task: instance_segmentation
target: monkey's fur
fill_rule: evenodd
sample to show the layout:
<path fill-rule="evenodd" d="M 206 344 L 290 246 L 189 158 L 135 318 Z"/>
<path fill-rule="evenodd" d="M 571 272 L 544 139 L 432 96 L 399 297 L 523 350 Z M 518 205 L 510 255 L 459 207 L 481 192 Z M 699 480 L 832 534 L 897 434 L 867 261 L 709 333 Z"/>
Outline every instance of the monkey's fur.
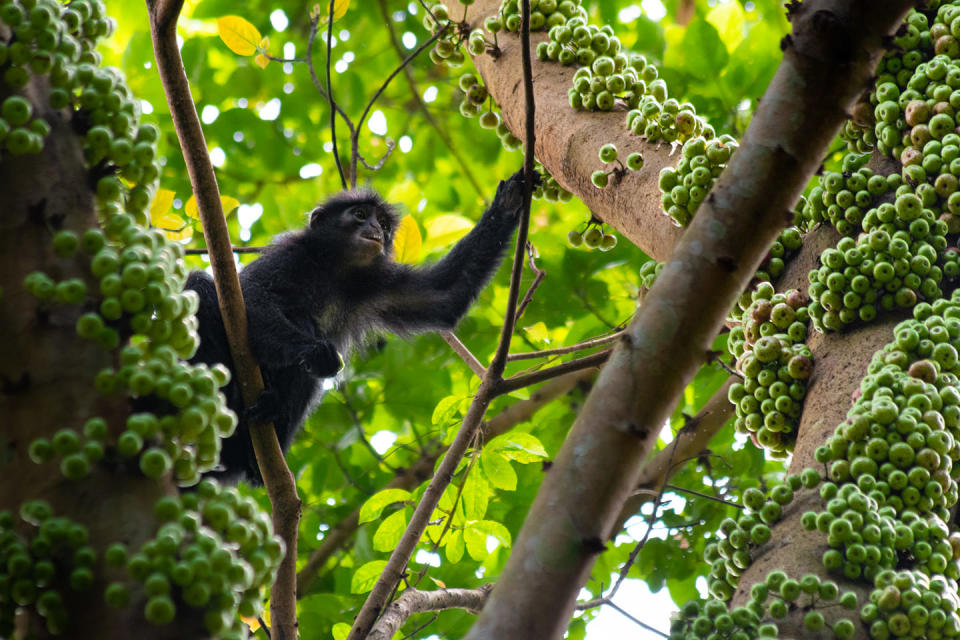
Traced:
<path fill-rule="evenodd" d="M 397 216 L 393 208 L 372 190 L 348 191 L 332 197 L 312 211 L 307 229 L 278 237 L 272 247 L 241 271 L 240 278 L 247 311 L 249 344 L 264 376 L 265 392 L 251 410 L 244 411 L 237 383 L 231 382 L 224 390 L 229 405 L 240 417 L 236 433 L 222 443 L 220 466 L 210 474 L 232 483 L 243 479 L 255 485 L 262 482 L 249 435 L 250 421 L 273 421 L 282 450 L 287 451 L 304 420 L 321 397 L 319 379 L 335 375 L 342 365 L 339 354 L 347 354 L 371 332 L 388 331 L 401 334 L 453 328 L 494 273 L 517 223 L 522 202 L 522 171 L 498 186 L 495 198 L 476 226 L 446 256 L 434 265 L 416 268 L 394 262 L 391 256 Z M 223 363 L 234 371 L 212 278 L 203 272 L 191 272 L 186 285 L 200 296 L 198 315 L 200 346 L 191 362 Z"/>

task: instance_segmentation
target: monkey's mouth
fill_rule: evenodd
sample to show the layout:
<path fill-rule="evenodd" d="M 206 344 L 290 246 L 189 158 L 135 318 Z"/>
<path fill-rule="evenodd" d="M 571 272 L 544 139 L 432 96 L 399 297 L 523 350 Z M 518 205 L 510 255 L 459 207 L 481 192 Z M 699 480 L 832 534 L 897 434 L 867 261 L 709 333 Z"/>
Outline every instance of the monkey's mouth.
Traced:
<path fill-rule="evenodd" d="M 360 237 L 365 240 L 375 243 L 379 246 L 383 247 L 383 240 L 382 236 L 373 234 L 361 234 Z"/>

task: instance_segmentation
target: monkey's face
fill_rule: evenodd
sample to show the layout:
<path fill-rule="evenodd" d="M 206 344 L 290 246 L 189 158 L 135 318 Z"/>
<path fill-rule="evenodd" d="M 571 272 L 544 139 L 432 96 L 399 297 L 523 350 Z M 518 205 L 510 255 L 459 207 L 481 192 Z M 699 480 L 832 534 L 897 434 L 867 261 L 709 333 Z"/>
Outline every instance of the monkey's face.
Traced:
<path fill-rule="evenodd" d="M 347 208 L 341 213 L 340 226 L 351 249 L 348 253 L 351 258 L 351 262 L 356 266 L 367 266 L 378 258 L 387 254 L 392 236 L 392 230 L 389 223 L 390 218 L 375 205 L 367 203 L 358 203 Z"/>

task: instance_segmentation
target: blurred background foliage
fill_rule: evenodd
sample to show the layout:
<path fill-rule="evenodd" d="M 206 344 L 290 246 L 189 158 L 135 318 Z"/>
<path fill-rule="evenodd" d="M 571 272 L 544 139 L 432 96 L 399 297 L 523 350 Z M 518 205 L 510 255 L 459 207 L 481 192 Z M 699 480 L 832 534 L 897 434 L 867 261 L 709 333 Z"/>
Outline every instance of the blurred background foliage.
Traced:
<path fill-rule="evenodd" d="M 222 193 L 228 199 L 230 233 L 236 246 L 264 246 L 276 235 L 302 226 L 311 207 L 340 187 L 331 152 L 328 103 L 316 89 L 304 62 L 271 62 L 264 68 L 230 51 L 217 34 L 217 18 L 239 14 L 269 39 L 268 52 L 281 59 L 305 57 L 313 4 L 283 0 L 188 0 L 180 24 L 183 57 Z M 479 380 L 437 335 L 400 338 L 387 335 L 356 352 L 288 455 L 304 504 L 299 551 L 303 563 L 331 530 L 407 467 L 449 442 Z M 494 134 L 459 114 L 458 75 L 473 70 L 469 62 L 458 70 L 435 65 L 424 54 L 390 84 L 363 125 L 359 151 L 374 165 L 392 142 L 396 147 L 379 171 L 360 170 L 359 182 L 379 190 L 414 218 L 425 242 L 417 261 L 436 259 L 478 217 L 498 184 L 522 165 L 522 153 L 505 151 Z M 657 63 L 673 97 L 692 102 L 719 132 L 740 136 L 780 59 L 779 42 L 788 29 L 779 0 L 604 0 L 585 2 L 595 23 L 611 25 L 625 46 Z M 497 578 L 543 474 L 541 461 L 554 457 L 586 393 L 579 388 L 538 412 L 532 421 L 517 425 L 500 447 L 465 460 L 441 506 L 456 515 L 438 547 L 424 542 L 410 567 L 411 583 L 423 588 L 472 587 Z M 591 213 L 576 198 L 568 203 L 534 202 L 530 237 L 546 277 L 518 326 L 513 352 L 564 346 L 612 332 L 629 321 L 640 296 L 639 268 L 649 258 L 624 239 L 609 253 L 567 247 L 567 232 L 583 228 Z M 421 5 L 390 0 L 354 0 L 333 27 L 333 87 L 337 102 L 355 120 L 392 69 L 427 37 Z M 177 222 L 188 248 L 203 247 L 202 230 L 189 212 L 190 184 L 154 65 L 145 6 L 136 2 L 108 2 L 108 10 L 120 25 L 103 52 L 107 63 L 123 69 L 149 120 L 160 126 L 161 190 L 154 213 Z M 329 638 L 335 623 L 350 623 L 379 567 L 397 541 L 411 509 L 409 501 L 382 508 L 329 561 L 301 599 L 300 630 L 303 639 Z M 700 559 L 705 541 L 731 509 L 713 501 L 670 490 L 629 577 L 682 602 L 698 595 L 698 577 L 707 569 Z M 685 463 L 672 484 L 728 499 L 784 469 L 727 429 L 711 443 L 712 456 Z M 488 362 L 495 347 L 507 295 L 507 264 L 456 332 L 482 362 Z M 597 597 L 608 586 L 646 530 L 646 521 L 637 516 L 599 558 L 583 598 Z M 687 390 L 660 442 L 663 447 L 724 381 L 727 374 L 717 366 L 706 366 Z M 464 611 L 445 612 L 414 637 L 462 637 L 474 618 Z M 665 630 L 667 610 L 650 619 L 643 601 L 620 601 L 621 607 Z M 590 610 L 571 623 L 569 638 L 587 637 L 587 622 L 599 612 Z M 487 418 L 531 394 L 528 388 L 496 400 Z M 325 57 L 322 33 L 312 55 L 322 82 Z M 341 121 L 337 130 L 341 153 L 348 158 L 348 131 Z M 544 363 L 526 359 L 509 366 L 510 375 Z M 430 620 L 425 613 L 408 621 L 407 632 Z M 193 268 L 203 268 L 203 257 L 192 256 Z M 427 531 L 436 540 L 442 526 Z"/>

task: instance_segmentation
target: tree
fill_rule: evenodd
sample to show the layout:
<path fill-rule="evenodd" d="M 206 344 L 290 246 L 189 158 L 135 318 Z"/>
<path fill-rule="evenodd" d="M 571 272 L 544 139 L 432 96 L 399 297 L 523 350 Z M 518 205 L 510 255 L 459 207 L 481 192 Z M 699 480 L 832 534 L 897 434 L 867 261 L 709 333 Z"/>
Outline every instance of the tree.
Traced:
<path fill-rule="evenodd" d="M 683 607 L 676 637 L 763 637 L 792 637 L 830 625 L 837 636 L 954 635 L 958 545 L 945 510 L 956 502 L 956 333 L 948 293 L 958 265 L 946 239 L 954 230 L 953 82 L 958 54 L 952 3 L 932 2 L 903 21 L 911 3 L 813 0 L 782 10 L 776 2 L 670 3 L 665 27 L 611 1 L 589 8 L 540 0 L 531 16 L 533 72 L 522 72 L 519 3 L 352 4 L 238 6 L 206 0 L 182 13 L 178 2 L 109 6 L 118 31 L 94 50 L 113 25 L 97 1 L 2 0 L 0 6 L 3 220 L 3 270 L 2 413 L 11 477 L 3 492 L 0 633 L 229 638 L 262 627 L 263 590 L 272 584 L 272 636 L 347 637 L 388 637 L 394 630 L 451 637 L 577 637 L 597 607 L 609 603 L 611 573 L 667 587 L 678 604 L 699 596 L 696 578 L 707 575 L 713 600 Z M 463 233 L 531 137 L 544 181 L 530 215 L 530 251 L 522 246 L 454 336 L 385 340 L 354 356 L 288 456 L 297 494 L 277 453 L 261 462 L 269 491 L 203 484 L 179 494 L 217 461 L 218 440 L 233 424 L 216 391 L 224 372 L 184 365 L 195 344 L 190 298 L 179 293 L 187 267 L 200 268 L 208 246 L 227 312 L 243 309 L 227 292 L 233 262 L 224 238 L 255 248 L 302 222 L 302 213 L 324 194 L 367 179 L 408 210 L 400 259 L 420 261 Z M 609 540 L 643 502 L 668 536 Z M 851 267 L 883 262 L 861 292 Z M 582 582 L 595 598 L 569 621 Z M 451 72 L 468 53 L 476 72 Z M 202 139 L 181 74 L 204 123 Z M 129 401 L 156 396 L 168 401 L 159 407 Z M 657 442 L 666 421 L 675 444 Z M 765 392 L 779 374 L 786 392 Z M 616 58 L 621 46 L 647 58 Z M 810 337 L 792 333 L 810 317 Z M 794 453 L 782 483 L 784 448 Z M 800 229 L 777 237 L 788 220 Z"/>

